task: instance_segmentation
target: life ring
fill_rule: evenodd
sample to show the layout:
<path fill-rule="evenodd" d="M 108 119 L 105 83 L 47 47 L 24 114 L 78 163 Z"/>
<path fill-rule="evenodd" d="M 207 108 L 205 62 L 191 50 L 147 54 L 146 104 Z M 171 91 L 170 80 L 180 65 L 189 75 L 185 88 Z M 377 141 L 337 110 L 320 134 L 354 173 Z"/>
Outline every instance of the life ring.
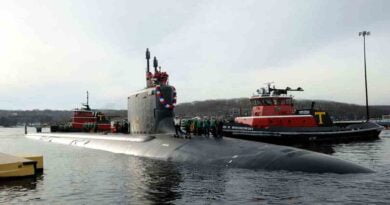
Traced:
<path fill-rule="evenodd" d="M 173 86 L 173 97 L 172 104 L 167 103 L 166 101 L 162 95 L 161 91 L 161 87 L 158 85 L 156 87 L 156 94 L 159 99 L 159 101 L 165 108 L 170 109 L 174 109 L 175 106 L 177 101 L 176 89 Z"/>

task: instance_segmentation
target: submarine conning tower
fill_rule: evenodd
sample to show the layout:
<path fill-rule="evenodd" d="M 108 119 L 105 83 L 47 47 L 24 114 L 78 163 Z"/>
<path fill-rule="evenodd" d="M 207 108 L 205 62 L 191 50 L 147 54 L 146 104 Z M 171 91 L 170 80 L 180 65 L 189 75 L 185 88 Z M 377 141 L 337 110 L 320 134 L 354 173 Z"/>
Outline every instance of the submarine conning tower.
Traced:
<path fill-rule="evenodd" d="M 135 134 L 143 134 L 166 133 L 173 133 L 174 131 L 173 119 L 174 115 L 174 110 L 176 103 L 176 91 L 174 87 L 169 85 L 168 79 L 169 75 L 165 72 L 161 72 L 161 66 L 159 67 L 157 58 L 153 57 L 154 74 L 150 70 L 150 52 L 147 48 L 146 53 L 147 68 L 146 66 L 146 88 L 132 94 L 128 98 L 128 120 L 130 124 L 130 133 Z"/>

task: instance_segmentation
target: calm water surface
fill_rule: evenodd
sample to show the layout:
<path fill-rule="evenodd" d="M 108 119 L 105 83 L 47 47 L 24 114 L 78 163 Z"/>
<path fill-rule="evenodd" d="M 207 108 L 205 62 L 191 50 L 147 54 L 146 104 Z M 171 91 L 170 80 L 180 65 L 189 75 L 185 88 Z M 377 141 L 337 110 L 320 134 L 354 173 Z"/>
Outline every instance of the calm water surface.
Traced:
<path fill-rule="evenodd" d="M 5 182 L 0 182 L 0 204 L 20 203 L 35 204 L 153 204 L 162 203 L 187 204 L 318 204 L 390 204 L 390 131 L 384 131 L 381 135 L 381 140 L 370 142 L 334 145 L 325 147 L 326 152 L 338 158 L 348 160 L 375 170 L 374 174 L 352 174 L 348 175 L 328 174 L 313 174 L 279 171 L 270 171 L 206 167 L 202 167 L 154 160 L 59 144 L 49 143 L 26 139 L 23 134 L 23 128 L 0 128 L 0 152 L 12 154 L 23 153 L 39 153 L 44 155 L 45 170 L 43 175 L 39 176 L 35 179 L 27 179 Z"/>

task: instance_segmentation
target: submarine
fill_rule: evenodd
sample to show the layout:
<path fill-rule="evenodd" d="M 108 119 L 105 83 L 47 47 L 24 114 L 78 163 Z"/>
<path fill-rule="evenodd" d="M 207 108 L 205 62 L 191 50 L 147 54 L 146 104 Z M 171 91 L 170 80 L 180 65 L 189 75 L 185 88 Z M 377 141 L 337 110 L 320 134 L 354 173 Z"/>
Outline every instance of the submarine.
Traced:
<path fill-rule="evenodd" d="M 274 171 L 279 170 L 316 173 L 335 173 L 340 174 L 363 173 L 371 173 L 375 171 L 359 165 L 327 155 L 297 148 L 231 138 L 219 138 L 195 136 L 190 139 L 177 137 L 174 136 L 174 125 L 173 121 L 177 95 L 175 87 L 169 85 L 169 75 L 162 71 L 155 56 L 153 60 L 154 74 L 149 69 L 150 53 L 147 48 L 146 53 L 147 64 L 146 69 L 146 88 L 129 95 L 128 99 L 128 118 L 130 134 L 116 133 L 88 133 L 76 132 L 72 133 L 54 132 L 26 133 L 26 137 L 30 139 L 39 140 L 45 143 L 58 143 L 136 156 L 181 163 L 190 163 L 196 165 L 263 170 L 269 170 Z"/>

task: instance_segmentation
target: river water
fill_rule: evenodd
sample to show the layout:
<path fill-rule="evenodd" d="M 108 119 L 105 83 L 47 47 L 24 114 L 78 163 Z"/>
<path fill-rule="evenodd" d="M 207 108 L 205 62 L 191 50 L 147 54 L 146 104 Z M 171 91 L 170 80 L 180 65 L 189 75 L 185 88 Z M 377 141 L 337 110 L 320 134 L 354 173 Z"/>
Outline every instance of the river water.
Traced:
<path fill-rule="evenodd" d="M 371 174 L 350 174 L 346 175 L 332 174 L 312 174 L 296 172 L 254 170 L 199 166 L 161 161 L 59 144 L 31 140 L 24 137 L 24 128 L 0 128 L 0 152 L 11 154 L 26 153 L 38 153 L 44 155 L 44 173 L 34 179 L 27 179 L 12 181 L 0 181 L 0 204 L 7 204 L 142 204 L 237 204 L 241 203 L 246 204 L 390 204 L 390 131 L 382 131 L 381 139 L 373 142 L 365 142 L 324 146 L 321 150 L 338 158 L 348 160 L 377 171 Z"/>

